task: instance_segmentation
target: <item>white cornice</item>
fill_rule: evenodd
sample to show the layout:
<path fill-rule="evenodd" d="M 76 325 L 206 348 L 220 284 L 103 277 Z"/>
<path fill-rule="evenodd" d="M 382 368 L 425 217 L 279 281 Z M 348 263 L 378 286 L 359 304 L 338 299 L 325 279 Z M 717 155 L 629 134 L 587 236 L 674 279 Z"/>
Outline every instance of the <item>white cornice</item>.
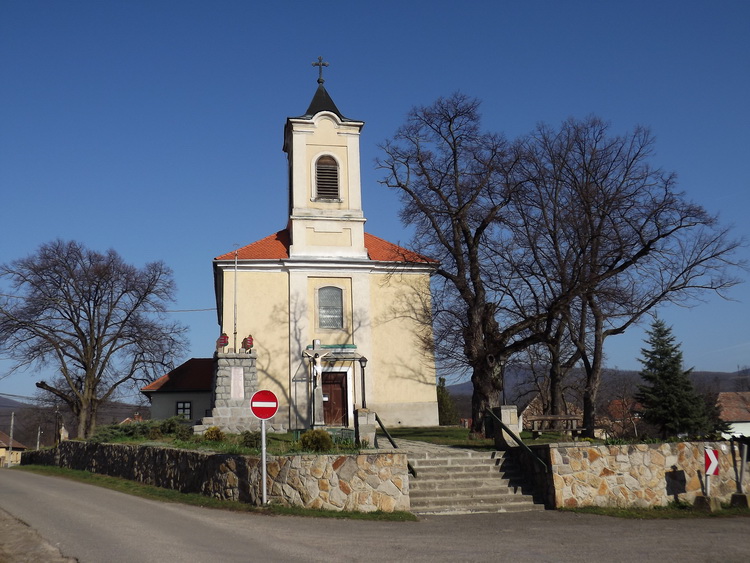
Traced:
<path fill-rule="evenodd" d="M 278 259 L 276 260 L 238 260 L 237 265 L 238 272 L 323 272 L 328 274 L 335 273 L 394 273 L 414 275 L 431 275 L 436 268 L 437 264 L 430 264 L 403 262 L 388 262 L 368 260 L 338 260 L 325 261 L 318 259 Z M 235 267 L 235 260 L 214 260 L 214 266 L 222 270 L 233 271 Z"/>

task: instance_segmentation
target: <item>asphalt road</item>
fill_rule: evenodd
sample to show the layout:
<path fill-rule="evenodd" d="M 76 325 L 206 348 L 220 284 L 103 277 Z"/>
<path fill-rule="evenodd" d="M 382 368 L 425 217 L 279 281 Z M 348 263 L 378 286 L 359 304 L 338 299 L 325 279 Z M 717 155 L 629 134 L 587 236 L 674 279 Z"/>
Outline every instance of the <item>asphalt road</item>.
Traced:
<path fill-rule="evenodd" d="M 701 561 L 750 562 L 750 518 L 669 520 L 628 520 L 550 511 L 538 512 L 427 517 L 418 522 L 400 523 L 269 516 L 227 512 L 151 501 L 68 480 L 5 469 L 0 471 L 0 561 L 64 561 L 56 551 L 84 563 L 299 561 L 501 561 L 525 562 L 594 561 L 622 562 L 675 561 L 688 562 Z"/>

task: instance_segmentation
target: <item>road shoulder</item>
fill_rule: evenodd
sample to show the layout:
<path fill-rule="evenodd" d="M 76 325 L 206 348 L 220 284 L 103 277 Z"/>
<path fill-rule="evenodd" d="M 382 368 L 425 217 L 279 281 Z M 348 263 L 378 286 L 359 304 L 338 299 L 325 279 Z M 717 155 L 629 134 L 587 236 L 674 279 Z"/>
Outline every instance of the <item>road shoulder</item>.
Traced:
<path fill-rule="evenodd" d="M 61 552 L 42 538 L 35 530 L 2 509 L 0 509 L 0 563 L 29 563 L 43 561 L 47 563 L 74 563 L 76 559 L 63 556 Z"/>

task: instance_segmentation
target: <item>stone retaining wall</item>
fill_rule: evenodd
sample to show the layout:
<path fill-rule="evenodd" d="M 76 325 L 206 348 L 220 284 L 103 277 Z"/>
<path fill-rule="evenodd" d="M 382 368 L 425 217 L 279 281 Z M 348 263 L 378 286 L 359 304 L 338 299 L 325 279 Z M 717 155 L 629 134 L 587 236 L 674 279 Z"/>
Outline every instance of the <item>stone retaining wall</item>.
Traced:
<path fill-rule="evenodd" d="M 675 498 L 668 492 L 667 483 L 679 482 L 684 477 L 684 493 L 679 494 L 678 499 L 692 503 L 696 497 L 705 494 L 705 473 L 704 452 L 706 447 L 719 451 L 719 475 L 710 477 L 710 496 L 717 498 L 722 502 L 729 502 L 733 493 L 738 492 L 736 485 L 740 469 L 740 447 L 727 442 L 707 443 L 674 443 L 596 446 L 585 443 L 551 444 L 530 448 L 551 468 L 547 475 L 539 464 L 533 462 L 528 455 L 519 452 L 519 460 L 527 472 L 535 475 L 535 490 L 544 493 L 546 505 L 550 508 L 589 506 L 648 507 L 666 505 Z M 750 492 L 747 476 L 743 493 Z M 749 463 L 745 470 L 746 476 L 750 470 Z"/>
<path fill-rule="evenodd" d="M 21 464 L 52 465 L 114 476 L 187 493 L 197 493 L 221 499 L 244 502 L 260 505 L 262 497 L 260 457 L 208 453 L 139 445 L 107 444 L 67 441 L 53 449 L 24 452 Z M 268 501 L 282 504 L 341 511 L 409 510 L 410 504 L 406 454 L 389 453 L 350 455 L 305 455 L 269 456 L 267 465 Z"/>

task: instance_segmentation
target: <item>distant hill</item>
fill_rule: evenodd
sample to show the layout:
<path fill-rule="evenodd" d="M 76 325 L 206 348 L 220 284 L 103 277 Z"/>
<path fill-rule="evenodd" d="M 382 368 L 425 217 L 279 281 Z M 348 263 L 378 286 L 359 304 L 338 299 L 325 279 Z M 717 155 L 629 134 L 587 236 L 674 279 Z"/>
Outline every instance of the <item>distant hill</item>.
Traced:
<path fill-rule="evenodd" d="M 0 410 L 7 410 L 19 409 L 28 406 L 28 403 L 24 403 L 10 398 L 0 394 Z"/>
<path fill-rule="evenodd" d="M 55 411 L 53 407 L 21 402 L 0 395 L 0 430 L 10 435 L 11 415 L 14 414 L 13 427 L 13 438 L 30 448 L 36 447 L 38 437 L 41 446 L 48 446 L 54 444 L 55 434 Z M 150 419 L 150 407 L 117 402 L 112 402 L 103 405 L 98 414 L 98 424 L 103 425 L 116 423 L 133 416 L 137 412 L 145 419 Z M 76 437 L 76 427 L 71 414 L 66 409 L 60 409 L 60 415 L 71 438 Z"/>
<path fill-rule="evenodd" d="M 713 393 L 737 391 L 750 391 L 750 369 L 734 372 L 698 371 L 691 373 L 691 379 L 695 388 L 700 392 Z M 445 386 L 453 399 L 460 417 L 465 418 L 471 418 L 471 398 L 473 391 L 473 384 L 469 381 Z M 516 390 L 520 382 L 528 377 L 528 370 L 521 367 L 516 366 L 506 372 L 507 404 L 525 404 L 529 399 L 517 401 Z M 613 376 L 636 382 L 640 380 L 639 372 L 631 370 L 617 370 L 616 372 L 612 372 Z"/>

